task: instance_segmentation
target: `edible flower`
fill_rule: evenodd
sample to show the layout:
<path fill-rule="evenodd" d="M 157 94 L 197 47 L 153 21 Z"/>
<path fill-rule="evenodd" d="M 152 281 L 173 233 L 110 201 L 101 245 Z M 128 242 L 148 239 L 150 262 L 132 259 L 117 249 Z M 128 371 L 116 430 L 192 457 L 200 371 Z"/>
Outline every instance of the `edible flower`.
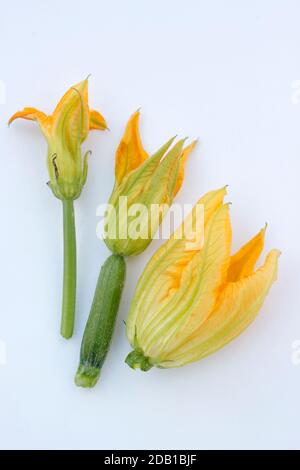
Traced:
<path fill-rule="evenodd" d="M 73 335 L 75 313 L 76 293 L 76 240 L 74 210 L 73 200 L 79 197 L 87 178 L 88 168 L 88 159 L 89 151 L 82 155 L 81 146 L 86 139 L 90 130 L 103 130 L 107 128 L 104 117 L 98 112 L 89 108 L 88 101 L 88 80 L 86 79 L 69 89 L 60 100 L 53 113 L 49 115 L 35 108 L 27 107 L 15 113 L 9 120 L 9 124 L 19 118 L 38 122 L 41 130 L 47 141 L 48 146 L 47 163 L 50 180 L 48 184 L 55 196 L 63 202 L 64 249 L 64 270 L 61 333 L 63 337 L 69 338 Z"/>
<path fill-rule="evenodd" d="M 140 254 L 150 244 L 174 198 L 180 189 L 183 181 L 185 164 L 189 155 L 196 145 L 196 140 L 184 148 L 185 139 L 180 140 L 170 149 L 175 139 L 171 139 L 165 144 L 151 157 L 143 148 L 139 132 L 139 122 L 140 112 L 136 111 L 129 120 L 123 137 L 116 151 L 115 170 L 115 183 L 109 201 L 105 225 L 104 239 L 107 246 L 113 253 L 125 256 Z"/>
<path fill-rule="evenodd" d="M 255 265 L 263 249 L 266 227 L 262 230 L 235 254 L 231 257 L 231 229 L 229 205 L 223 202 L 226 191 L 226 187 L 209 193 L 200 199 L 183 224 L 154 255 L 146 267 L 137 285 L 126 324 L 127 336 L 133 350 L 126 358 L 128 366 L 146 371 L 154 366 L 164 368 L 178 367 L 199 360 L 220 349 L 244 331 L 258 314 L 271 287 L 277 277 L 279 251 L 275 249 L 270 251 L 261 267 L 256 270 Z M 204 216 L 203 230 L 200 235 L 194 230 L 198 205 L 203 206 Z M 194 243 L 190 244 L 194 236 Z"/>

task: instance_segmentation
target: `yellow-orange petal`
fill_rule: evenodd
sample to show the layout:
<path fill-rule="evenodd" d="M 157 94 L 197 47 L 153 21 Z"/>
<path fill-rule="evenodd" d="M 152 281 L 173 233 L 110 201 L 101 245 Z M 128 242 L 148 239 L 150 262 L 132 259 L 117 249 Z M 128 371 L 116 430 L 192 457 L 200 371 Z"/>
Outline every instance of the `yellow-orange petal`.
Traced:
<path fill-rule="evenodd" d="M 52 115 L 53 121 L 53 133 L 61 138 L 65 139 L 66 145 L 70 148 L 74 148 L 78 146 L 78 140 L 81 144 L 86 139 L 89 129 L 89 122 L 88 91 L 88 80 L 86 79 L 69 89 L 63 96 L 56 107 Z"/>
<path fill-rule="evenodd" d="M 51 125 L 51 116 L 48 116 L 44 113 L 35 108 L 31 107 L 25 107 L 22 111 L 18 111 L 12 116 L 11 117 L 8 122 L 9 125 L 15 120 L 19 118 L 27 120 L 36 121 L 38 122 L 45 136 L 48 137 L 50 133 Z"/>
<path fill-rule="evenodd" d="M 260 269 L 253 274 L 236 282 L 231 282 L 226 286 L 221 295 L 217 307 L 204 324 L 189 337 L 185 342 L 169 353 L 161 364 L 162 366 L 171 367 L 175 367 L 196 361 L 218 350 L 244 331 L 255 318 L 263 304 L 270 288 L 277 278 L 279 250 L 272 250 L 268 255 L 264 264 Z"/>
<path fill-rule="evenodd" d="M 8 124 L 10 124 L 16 119 L 20 118 L 28 120 L 39 121 L 43 120 L 47 118 L 46 114 L 41 111 L 37 110 L 36 108 L 30 107 L 26 107 L 21 111 L 19 111 L 14 114 L 9 120 Z"/>
<path fill-rule="evenodd" d="M 176 194 L 177 194 L 181 187 L 184 179 L 184 173 L 185 165 L 189 155 L 194 149 L 198 141 L 196 140 L 191 143 L 191 144 L 187 146 L 183 149 L 180 161 L 180 165 L 177 179 L 176 184 L 174 190 L 174 198 Z"/>
<path fill-rule="evenodd" d="M 117 149 L 115 163 L 115 174 L 117 182 L 120 183 L 124 176 L 141 165 L 148 157 L 148 153 L 144 149 L 141 142 L 139 131 L 139 120 L 140 112 L 136 111 L 130 118 L 127 124 L 125 132 Z"/>
<path fill-rule="evenodd" d="M 236 254 L 231 257 L 230 265 L 228 271 L 227 282 L 234 282 L 239 280 L 253 273 L 256 263 L 263 250 L 265 237 L 266 225 L 262 230 L 239 250 Z"/>
<path fill-rule="evenodd" d="M 134 343 L 136 322 L 143 321 L 147 314 L 149 313 L 147 305 L 149 302 L 149 297 L 147 294 L 147 286 L 152 285 L 152 295 L 156 298 L 155 302 L 150 299 L 151 304 L 160 303 L 160 298 L 174 286 L 174 276 L 165 277 L 165 273 L 170 273 L 174 269 L 184 269 L 191 261 L 201 248 L 201 244 L 193 250 L 187 249 L 187 240 L 190 242 L 195 229 L 194 219 L 195 219 L 197 206 L 203 206 L 204 216 L 204 232 L 216 212 L 222 207 L 224 198 L 226 194 L 226 188 L 222 188 L 215 191 L 210 191 L 202 197 L 192 211 L 185 219 L 183 223 L 172 235 L 169 240 L 160 247 L 151 259 L 144 271 L 137 285 L 129 316 L 126 323 L 128 339 L 133 346 Z M 160 276 L 164 276 L 164 281 L 160 284 L 155 283 L 157 290 L 154 289 L 155 280 Z M 199 239 L 203 239 L 205 233 L 199 233 Z"/>
<path fill-rule="evenodd" d="M 178 267 L 172 271 L 173 280 L 178 284 L 172 293 L 152 310 L 151 317 L 143 334 L 138 330 L 138 338 L 141 342 L 145 354 L 153 358 L 157 355 L 162 357 L 192 334 L 200 325 L 204 323 L 214 309 L 219 292 L 226 278 L 230 256 L 231 246 L 231 227 L 229 211 L 229 205 L 227 204 L 220 208 L 212 218 L 205 231 L 204 244 L 203 249 L 193 257 L 189 264 L 182 269 Z M 164 286 L 168 281 L 168 272 L 166 276 L 158 277 L 156 283 L 162 284 L 161 290 L 164 290 Z"/>
<path fill-rule="evenodd" d="M 107 125 L 105 119 L 98 111 L 94 110 L 90 110 L 89 115 L 89 130 L 105 130 L 107 129 Z"/>

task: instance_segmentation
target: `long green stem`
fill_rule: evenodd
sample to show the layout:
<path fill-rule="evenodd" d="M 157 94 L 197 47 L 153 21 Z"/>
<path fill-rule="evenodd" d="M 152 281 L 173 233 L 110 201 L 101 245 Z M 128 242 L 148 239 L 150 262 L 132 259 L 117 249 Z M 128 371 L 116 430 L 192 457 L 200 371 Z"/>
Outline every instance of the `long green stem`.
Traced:
<path fill-rule="evenodd" d="M 67 339 L 71 338 L 74 330 L 75 309 L 76 299 L 76 239 L 75 224 L 73 200 L 63 200 L 63 220 L 64 242 L 64 261 L 63 284 L 62 316 L 61 321 L 61 335 Z"/>

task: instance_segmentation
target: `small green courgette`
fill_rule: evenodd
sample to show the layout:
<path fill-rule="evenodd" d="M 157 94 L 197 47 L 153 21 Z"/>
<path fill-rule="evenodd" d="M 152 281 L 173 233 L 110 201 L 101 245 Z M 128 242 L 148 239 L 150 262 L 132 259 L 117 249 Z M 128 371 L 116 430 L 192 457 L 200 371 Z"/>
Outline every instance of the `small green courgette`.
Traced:
<path fill-rule="evenodd" d="M 75 381 L 76 385 L 84 387 L 94 387 L 99 379 L 101 369 L 108 351 L 113 333 L 115 323 L 125 279 L 126 266 L 123 256 L 112 254 L 106 261 L 101 269 L 89 317 L 85 330 L 81 346 L 80 357 L 80 363 L 76 374 Z"/>

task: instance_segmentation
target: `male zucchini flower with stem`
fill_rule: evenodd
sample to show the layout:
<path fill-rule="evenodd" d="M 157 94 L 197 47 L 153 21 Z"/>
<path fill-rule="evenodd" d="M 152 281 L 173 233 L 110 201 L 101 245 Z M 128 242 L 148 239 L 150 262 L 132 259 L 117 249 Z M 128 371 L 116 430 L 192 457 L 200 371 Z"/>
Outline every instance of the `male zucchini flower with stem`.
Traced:
<path fill-rule="evenodd" d="M 103 130 L 107 128 L 105 120 L 99 112 L 89 109 L 88 102 L 88 80 L 86 79 L 68 90 L 57 105 L 52 115 L 48 115 L 34 108 L 27 108 L 14 114 L 9 121 L 10 125 L 17 117 L 38 122 L 48 144 L 48 152 L 47 163 L 50 180 L 48 184 L 55 196 L 63 202 L 64 256 L 63 292 L 62 309 L 61 332 L 63 337 L 69 338 L 73 335 L 75 313 L 76 293 L 76 237 L 73 201 L 79 197 L 87 178 L 89 150 L 82 157 L 81 144 L 86 140 L 89 130 Z"/>
<path fill-rule="evenodd" d="M 162 368 L 178 367 L 199 360 L 221 348 L 241 333 L 254 319 L 258 313 L 272 284 L 276 280 L 277 274 L 279 250 L 270 250 L 262 267 L 255 271 L 255 265 L 264 247 L 265 228 L 261 231 L 235 254 L 231 257 L 231 228 L 228 204 L 222 203 L 227 190 L 223 189 L 210 192 L 200 199 L 183 224 L 154 255 L 146 267 L 138 283 L 126 324 L 127 335 L 133 350 L 126 358 L 128 366 L 146 371 L 154 366 Z M 196 207 L 203 206 L 204 220 L 202 234 L 197 234 L 195 229 Z M 190 243 L 195 236 L 192 250 Z"/>
<path fill-rule="evenodd" d="M 116 153 L 115 184 L 109 202 L 109 208 L 105 222 L 105 243 L 113 253 L 104 264 L 100 273 L 91 310 L 82 341 L 79 367 L 74 381 L 78 386 L 92 387 L 97 383 L 102 365 L 106 357 L 112 336 L 124 282 L 126 269 L 124 257 L 138 254 L 146 249 L 158 228 L 165 213 L 182 184 L 186 159 L 195 146 L 196 141 L 184 148 L 184 140 L 180 140 L 171 148 L 174 138 L 171 139 L 164 145 L 151 157 L 147 154 L 142 145 L 139 133 L 139 110 L 131 116 Z M 157 212 L 152 217 L 151 208 L 163 206 L 162 210 Z M 142 209 L 142 214 L 136 215 L 136 210 Z M 133 225 L 137 229 L 131 231 Z"/>

